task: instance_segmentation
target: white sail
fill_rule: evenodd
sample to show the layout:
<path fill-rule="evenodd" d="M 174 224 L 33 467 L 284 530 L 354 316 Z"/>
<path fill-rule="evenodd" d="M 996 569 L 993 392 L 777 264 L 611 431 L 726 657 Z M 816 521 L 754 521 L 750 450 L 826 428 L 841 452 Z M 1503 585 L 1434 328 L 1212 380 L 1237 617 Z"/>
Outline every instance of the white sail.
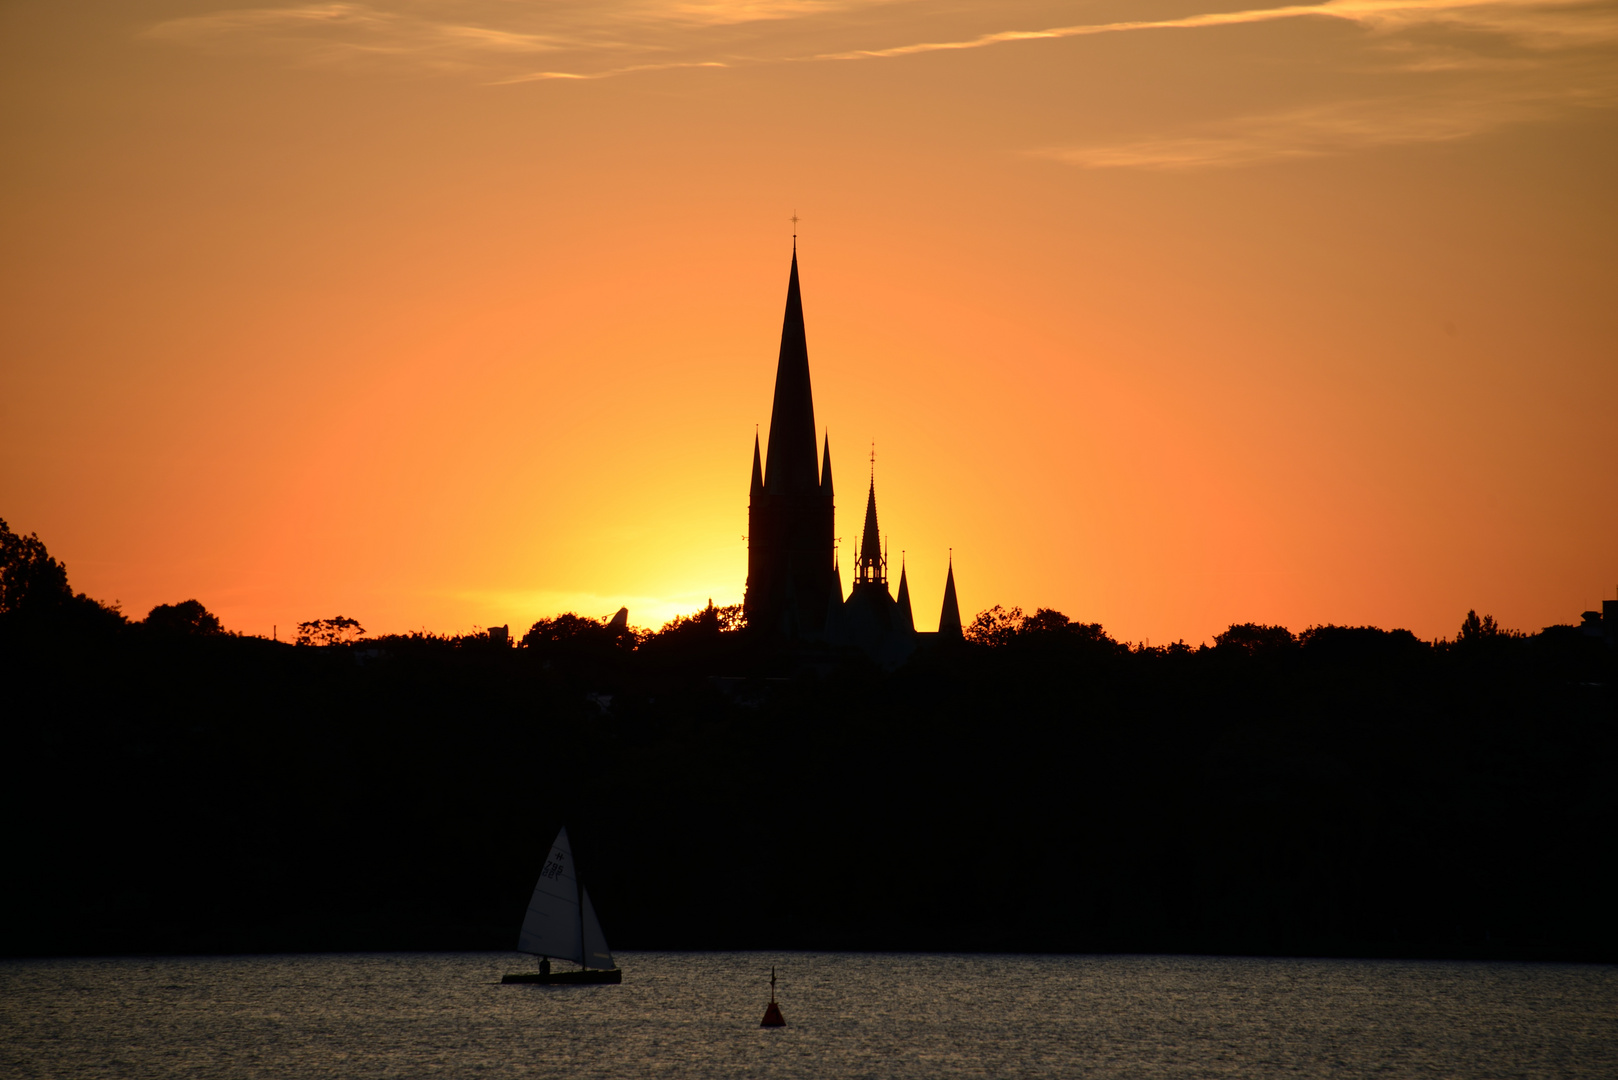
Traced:
<path fill-rule="evenodd" d="M 584 927 L 580 905 L 581 891 L 574 872 L 573 858 L 567 834 L 563 827 L 552 846 L 533 893 L 520 934 L 518 951 L 570 960 L 583 965 L 585 959 L 583 947 Z"/>
<path fill-rule="evenodd" d="M 583 967 L 607 969 L 615 968 L 615 964 L 589 896 L 585 888 L 582 892 L 583 904 Z"/>

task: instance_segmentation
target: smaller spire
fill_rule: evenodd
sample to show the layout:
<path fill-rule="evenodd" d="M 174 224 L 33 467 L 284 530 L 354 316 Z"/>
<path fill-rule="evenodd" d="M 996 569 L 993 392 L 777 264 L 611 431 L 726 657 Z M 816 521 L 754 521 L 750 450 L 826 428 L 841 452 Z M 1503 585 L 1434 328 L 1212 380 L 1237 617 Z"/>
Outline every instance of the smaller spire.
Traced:
<path fill-rule="evenodd" d="M 758 433 L 756 429 L 755 434 L 755 446 L 753 459 L 750 495 L 756 499 L 764 491 L 764 481 L 760 450 L 760 443 Z"/>
<path fill-rule="evenodd" d="M 914 632 L 914 621 L 911 600 L 908 587 L 905 563 L 905 553 L 901 551 L 901 576 L 898 588 L 897 605 L 899 620 L 899 627 L 909 634 Z"/>
<path fill-rule="evenodd" d="M 859 560 L 856 581 L 874 580 L 885 581 L 882 571 L 883 558 L 876 506 L 873 477 L 869 491 L 859 554 Z"/>
<path fill-rule="evenodd" d="M 831 462 L 829 450 L 829 428 L 825 436 L 822 468 L 821 470 L 820 489 L 822 496 L 833 496 L 833 488 Z"/>
<path fill-rule="evenodd" d="M 958 639 L 962 638 L 962 625 L 953 575 L 952 549 L 951 551 L 938 633 L 942 637 Z"/>

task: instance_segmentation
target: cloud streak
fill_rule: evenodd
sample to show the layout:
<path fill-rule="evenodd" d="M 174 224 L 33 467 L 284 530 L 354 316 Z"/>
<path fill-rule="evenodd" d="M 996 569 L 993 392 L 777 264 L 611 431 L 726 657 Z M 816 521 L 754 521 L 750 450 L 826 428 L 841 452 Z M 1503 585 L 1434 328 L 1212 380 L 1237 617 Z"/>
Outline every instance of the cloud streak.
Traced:
<path fill-rule="evenodd" d="M 803 18 L 835 13 L 858 7 L 878 6 L 893 0 L 688 0 L 639 10 L 643 18 L 652 17 L 701 25 L 734 25 L 743 23 Z"/>
<path fill-rule="evenodd" d="M 357 56 L 407 58 L 435 66 L 478 67 L 535 54 L 584 49 L 624 49 L 626 44 L 565 33 L 541 33 L 435 19 L 353 3 L 326 3 L 280 7 L 227 10 L 169 20 L 146 29 L 144 37 L 202 47 L 302 53 L 320 60 Z"/>
<path fill-rule="evenodd" d="M 607 78 L 630 73 L 685 68 L 724 68 L 732 65 L 719 61 L 690 61 L 633 65 L 588 73 L 562 72 L 536 72 L 493 81 L 492 85 L 507 85 L 550 80 L 591 80 Z"/>
<path fill-rule="evenodd" d="M 1269 161 L 1327 156 L 1384 146 L 1451 141 L 1470 137 L 1503 124 L 1527 118 L 1529 108 L 1518 102 L 1503 108 L 1499 100 L 1482 99 L 1416 103 L 1405 100 L 1366 100 L 1345 102 L 1239 118 L 1212 126 L 1204 133 L 1178 137 L 1139 139 L 1039 151 L 1034 154 L 1088 169 L 1134 168 L 1156 170 L 1179 170 L 1237 167 Z"/>
<path fill-rule="evenodd" d="M 301 51 L 322 56 L 340 52 L 426 57 L 438 54 L 487 63 L 507 56 L 568 50 L 588 54 L 665 51 L 681 43 L 667 40 L 669 34 L 827 15 L 857 7 L 881 6 L 894 0 L 687 0 L 680 2 L 599 3 L 588 0 L 563 0 L 537 8 L 517 9 L 505 4 L 450 4 L 431 1 L 412 5 L 420 15 L 402 7 L 341 1 L 225 10 L 167 20 L 148 28 L 142 36 L 200 46 Z M 718 60 L 693 60 L 674 63 L 621 66 L 597 73 L 548 72 L 497 81 L 503 83 L 549 78 L 599 78 L 615 74 L 680 67 L 728 66 Z M 512 21 L 544 24 L 545 33 L 510 28 Z M 471 22 L 480 12 L 503 26 Z"/>
<path fill-rule="evenodd" d="M 713 47 L 702 32 L 743 24 L 815 19 L 855 9 L 889 6 L 894 0 L 688 0 L 674 3 L 554 4 L 544 8 L 544 32 L 463 21 L 478 9 L 510 20 L 512 8 L 457 5 L 455 21 L 347 2 L 229 10 L 169 20 L 147 29 L 145 36 L 202 46 L 301 50 L 320 58 L 353 55 L 412 57 L 431 66 L 491 67 L 532 54 L 567 52 L 585 56 L 686 52 L 688 57 L 663 63 L 616 64 L 601 70 L 529 72 L 492 79 L 497 85 L 560 79 L 597 79 L 638 72 L 704 67 L 717 68 L 791 62 L 879 60 L 1024 43 L 1144 31 L 1205 29 L 1308 18 L 1341 20 L 1385 31 L 1437 23 L 1508 36 L 1542 49 L 1618 40 L 1618 9 L 1564 0 L 1342 0 L 1204 13 L 1166 20 L 1141 20 L 986 33 L 969 38 L 833 51 L 803 56 L 699 56 Z"/>
<path fill-rule="evenodd" d="M 1369 47 L 1340 70 L 1377 78 L 1392 75 L 1427 81 L 1405 84 L 1405 95 L 1345 93 L 1332 103 L 1296 106 L 1155 136 L 1042 149 L 1035 154 L 1083 168 L 1191 169 L 1225 167 L 1418 142 L 1442 142 L 1580 107 L 1618 105 L 1618 67 L 1611 50 L 1618 37 L 1618 4 L 1610 0 L 1342 0 L 1200 13 L 1171 19 L 1123 21 L 984 33 L 960 39 L 794 54 L 781 50 L 806 32 L 869 35 L 873 20 L 832 17 L 890 7 L 904 17 L 887 21 L 890 33 L 919 21 L 894 0 L 553 0 L 540 8 L 496 3 L 402 0 L 396 8 L 341 0 L 222 11 L 170 20 L 150 28 L 145 36 L 201 47 L 276 51 L 328 63 L 389 63 L 474 76 L 489 85 L 591 81 L 667 71 L 894 60 L 928 54 L 1146 31 L 1195 31 L 1297 20 L 1351 24 L 1370 32 Z"/>
<path fill-rule="evenodd" d="M 1037 150 L 1032 154 L 1086 169 L 1128 168 L 1167 171 L 1239 167 L 1280 160 L 1316 158 L 1392 146 L 1449 142 L 1473 137 L 1510 125 L 1540 120 L 1581 108 L 1609 108 L 1618 103 L 1618 75 L 1608 65 L 1591 64 L 1576 78 L 1550 85 L 1527 80 L 1478 84 L 1420 95 L 1347 100 L 1228 119 L 1187 135 L 1123 140 Z"/>
<path fill-rule="evenodd" d="M 862 49 L 816 55 L 816 60 L 853 60 L 894 58 L 941 51 L 970 50 L 1006 44 L 1150 30 L 1193 29 L 1241 25 L 1310 17 L 1331 18 L 1379 27 L 1440 22 L 1467 24 L 1542 40 L 1611 40 L 1618 35 L 1618 21 L 1607 11 L 1604 19 L 1553 22 L 1529 17 L 1524 12 L 1561 12 L 1580 7 L 1560 0 L 1328 0 L 1324 3 L 1206 13 L 1174 19 L 1087 24 L 1028 31 L 1001 31 L 955 41 L 917 43 L 877 49 Z"/>

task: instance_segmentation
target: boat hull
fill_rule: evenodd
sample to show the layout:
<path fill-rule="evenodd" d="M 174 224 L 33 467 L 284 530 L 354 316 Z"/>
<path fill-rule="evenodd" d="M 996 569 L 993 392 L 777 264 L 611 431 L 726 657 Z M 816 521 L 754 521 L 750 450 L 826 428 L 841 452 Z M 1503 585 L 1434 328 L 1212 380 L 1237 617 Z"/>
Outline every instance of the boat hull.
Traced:
<path fill-rule="evenodd" d="M 501 980 L 503 984 L 587 985 L 612 984 L 622 984 L 622 969 L 613 968 L 604 970 L 586 969 L 546 973 L 536 972 L 508 973 Z"/>

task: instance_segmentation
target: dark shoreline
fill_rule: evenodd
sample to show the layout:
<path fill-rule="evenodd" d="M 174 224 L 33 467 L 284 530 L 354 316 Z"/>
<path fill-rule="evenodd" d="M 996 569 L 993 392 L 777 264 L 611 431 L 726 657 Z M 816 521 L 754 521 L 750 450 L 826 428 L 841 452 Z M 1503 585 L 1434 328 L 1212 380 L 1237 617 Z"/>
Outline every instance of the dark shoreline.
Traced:
<path fill-rule="evenodd" d="M 611 942 L 617 949 L 1006 952 L 1615 962 L 1613 838 L 1618 835 L 1618 722 L 1612 649 L 1573 630 L 1439 647 L 1377 631 L 1353 631 L 1270 647 L 1142 650 L 1100 640 L 1020 640 L 931 652 L 888 674 L 848 657 L 810 670 L 735 633 L 692 634 L 627 651 L 606 640 L 517 649 L 436 637 L 302 649 L 251 638 L 162 636 L 139 627 L 0 627 L 11 888 L 0 901 L 0 953 L 9 956 L 508 950 L 549 838 L 566 823 Z"/>

